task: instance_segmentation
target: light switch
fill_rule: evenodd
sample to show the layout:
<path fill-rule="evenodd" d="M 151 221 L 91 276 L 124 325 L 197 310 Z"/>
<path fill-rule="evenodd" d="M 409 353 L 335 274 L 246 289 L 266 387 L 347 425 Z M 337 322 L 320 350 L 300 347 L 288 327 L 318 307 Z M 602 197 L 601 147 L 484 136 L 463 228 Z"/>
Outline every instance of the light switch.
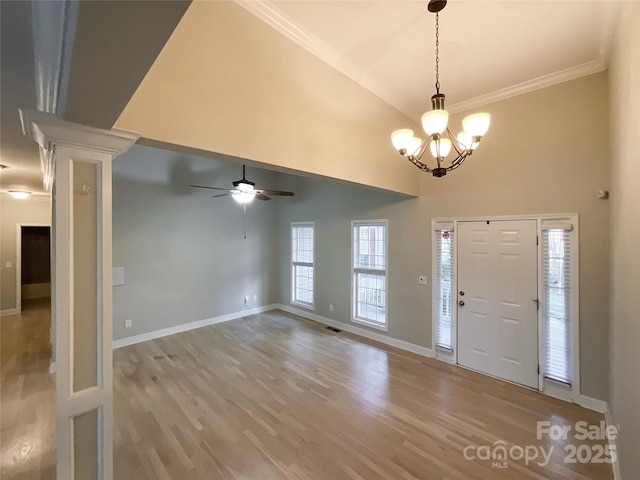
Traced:
<path fill-rule="evenodd" d="M 428 277 L 426 276 L 419 276 L 418 279 L 418 284 L 423 285 L 428 285 Z"/>
<path fill-rule="evenodd" d="M 113 267 L 113 286 L 119 286 L 124 285 L 125 281 L 124 276 L 124 267 L 120 266 L 121 267 Z"/>

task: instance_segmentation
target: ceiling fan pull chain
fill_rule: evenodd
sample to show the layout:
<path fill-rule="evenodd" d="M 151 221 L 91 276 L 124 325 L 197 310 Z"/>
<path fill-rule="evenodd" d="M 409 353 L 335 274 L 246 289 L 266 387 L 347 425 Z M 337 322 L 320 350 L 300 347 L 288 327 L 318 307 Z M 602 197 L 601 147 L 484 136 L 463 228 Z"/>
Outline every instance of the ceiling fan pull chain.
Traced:
<path fill-rule="evenodd" d="M 246 231 L 246 219 L 247 205 L 245 202 L 243 205 L 243 238 L 245 239 L 247 238 Z"/>

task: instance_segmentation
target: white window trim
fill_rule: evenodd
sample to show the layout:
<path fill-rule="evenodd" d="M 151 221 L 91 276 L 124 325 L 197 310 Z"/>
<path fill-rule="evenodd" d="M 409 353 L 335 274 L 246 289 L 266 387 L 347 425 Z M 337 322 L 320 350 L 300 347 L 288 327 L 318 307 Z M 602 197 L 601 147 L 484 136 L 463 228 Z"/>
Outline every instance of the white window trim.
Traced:
<path fill-rule="evenodd" d="M 579 321 L 580 317 L 579 304 L 579 215 L 575 213 L 559 213 L 552 214 L 514 215 L 474 217 L 450 217 L 432 218 L 431 223 L 431 233 L 432 251 L 431 255 L 432 269 L 432 278 L 435 279 L 436 269 L 434 260 L 436 247 L 434 241 L 435 229 L 438 224 L 452 224 L 455 232 L 459 222 L 475 221 L 526 220 L 536 220 L 538 241 L 537 251 L 538 261 L 538 286 L 539 298 L 542 294 L 543 284 L 542 226 L 552 224 L 562 225 L 571 224 L 576 248 L 572 250 L 571 261 L 571 283 L 572 287 L 571 298 L 572 315 L 573 369 L 573 380 L 570 386 L 544 378 L 543 361 L 545 353 L 544 348 L 544 322 L 542 309 L 538 309 L 538 361 L 540 366 L 538 378 L 538 390 L 550 396 L 575 403 L 581 403 L 580 376 Z M 437 302 L 437 292 L 432 287 L 432 347 L 435 357 L 442 361 L 457 364 L 457 308 L 452 318 L 452 342 L 454 350 L 449 356 L 438 351 L 436 344 L 436 318 L 435 309 Z M 454 237 L 455 258 L 454 262 L 457 270 L 457 237 Z M 457 293 L 457 271 L 452 287 Z"/>
<path fill-rule="evenodd" d="M 316 289 L 315 276 L 316 241 L 316 235 L 315 222 L 311 221 L 312 222 L 290 222 L 289 239 L 290 252 L 289 256 L 290 264 L 290 304 L 298 306 L 313 311 L 315 308 Z M 295 292 L 294 270 L 292 232 L 293 234 L 293 228 L 297 226 L 301 227 L 304 226 L 311 226 L 313 229 L 313 257 L 314 261 L 312 263 L 300 262 L 295 262 L 295 265 L 308 266 L 313 267 L 313 297 L 314 301 L 310 304 L 305 302 L 301 302 L 294 299 L 295 297 L 294 290 Z"/>
<path fill-rule="evenodd" d="M 351 254 L 350 261 L 351 269 L 350 291 L 351 289 L 350 302 L 350 314 L 351 322 L 381 331 L 388 332 L 389 318 L 389 304 L 388 300 L 389 294 L 389 258 L 388 254 L 389 250 L 389 231 L 387 219 L 366 219 L 362 220 L 351 220 Z M 385 226 L 385 269 L 384 273 L 385 279 L 385 305 L 386 309 L 385 316 L 385 324 L 383 325 L 378 323 L 366 321 L 355 316 L 355 285 L 354 280 L 355 276 L 354 259 L 354 227 L 363 225 Z M 378 274 L 378 271 L 373 272 Z"/>

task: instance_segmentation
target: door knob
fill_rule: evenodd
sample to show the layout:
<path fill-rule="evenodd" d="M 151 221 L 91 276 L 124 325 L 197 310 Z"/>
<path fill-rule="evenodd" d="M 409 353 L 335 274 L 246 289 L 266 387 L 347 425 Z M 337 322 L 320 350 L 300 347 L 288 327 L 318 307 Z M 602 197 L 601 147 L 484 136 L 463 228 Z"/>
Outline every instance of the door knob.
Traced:
<path fill-rule="evenodd" d="M 465 304 L 466 303 L 462 300 L 461 300 L 458 302 L 460 306 L 464 306 Z"/>

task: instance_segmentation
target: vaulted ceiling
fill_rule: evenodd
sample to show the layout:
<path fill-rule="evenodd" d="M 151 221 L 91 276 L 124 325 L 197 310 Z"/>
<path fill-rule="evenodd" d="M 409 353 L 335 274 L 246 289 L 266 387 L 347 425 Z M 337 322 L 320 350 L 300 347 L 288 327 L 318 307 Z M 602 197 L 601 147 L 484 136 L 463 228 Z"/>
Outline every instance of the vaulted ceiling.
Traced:
<path fill-rule="evenodd" d="M 612 0 L 580 1 L 450 1 L 440 16 L 441 85 L 451 111 L 462 110 L 606 69 L 610 43 L 620 2 Z M 304 48 L 408 117 L 406 122 L 417 121 L 426 108 L 434 89 L 434 16 L 426 12 L 426 2 L 393 0 L 375 1 L 264 1 L 236 2 L 294 43 Z M 147 2 L 141 1 L 92 2 L 81 1 L 68 86 L 65 117 L 69 120 L 109 129 L 125 109 L 164 47 L 171 47 L 176 28 L 189 10 L 203 11 L 200 1 Z M 2 22 L 2 135 L 0 146 L 0 163 L 10 165 L 2 174 L 2 190 L 23 186 L 36 192 L 40 189 L 38 149 L 21 136 L 17 108 L 34 108 L 35 104 L 31 11 L 29 2 L 2 1 L 0 7 Z M 198 58 L 203 65 L 216 62 L 216 58 Z M 158 98 L 157 102 L 170 102 L 171 98 Z M 193 52 L 185 51 L 180 54 L 188 57 Z"/>

